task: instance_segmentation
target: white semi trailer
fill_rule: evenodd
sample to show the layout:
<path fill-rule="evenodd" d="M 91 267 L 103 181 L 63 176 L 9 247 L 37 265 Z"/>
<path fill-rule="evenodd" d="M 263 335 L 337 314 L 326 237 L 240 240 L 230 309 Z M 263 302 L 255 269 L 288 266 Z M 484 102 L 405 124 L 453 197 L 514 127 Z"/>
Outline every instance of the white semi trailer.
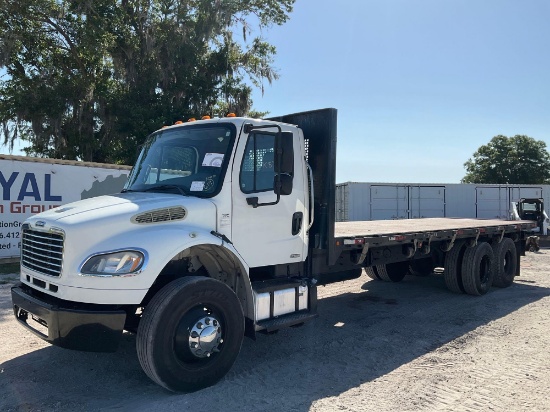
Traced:
<path fill-rule="evenodd" d="M 550 185 L 482 184 L 451 184 L 403 183 L 348 182 L 337 184 L 335 200 L 337 222 L 351 221 L 440 217 L 458 217 L 484 219 L 511 219 L 513 212 L 513 203 L 517 203 L 522 199 L 542 199 L 545 204 L 550 204 Z"/>

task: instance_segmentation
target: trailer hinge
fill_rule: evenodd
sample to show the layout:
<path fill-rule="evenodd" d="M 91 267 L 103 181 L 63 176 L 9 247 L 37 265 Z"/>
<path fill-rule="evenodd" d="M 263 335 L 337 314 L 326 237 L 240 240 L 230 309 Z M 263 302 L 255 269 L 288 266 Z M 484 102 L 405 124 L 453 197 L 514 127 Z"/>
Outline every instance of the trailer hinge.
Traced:
<path fill-rule="evenodd" d="M 366 241 L 362 249 L 362 252 L 356 264 L 360 265 L 365 261 L 369 248 L 369 243 L 367 242 Z"/>
<path fill-rule="evenodd" d="M 410 258 L 414 256 L 419 247 L 422 247 L 422 241 L 417 239 L 413 239 L 413 247 L 407 247 L 407 258 Z"/>
<path fill-rule="evenodd" d="M 504 237 L 505 233 L 505 229 L 503 229 L 501 234 L 500 237 L 499 242 L 498 240 L 499 245 L 502 241 Z"/>
<path fill-rule="evenodd" d="M 431 236 L 429 237 L 427 245 L 423 245 L 422 248 L 422 253 L 425 254 L 429 254 L 431 250 L 431 242 L 435 235 L 431 234 Z"/>
<path fill-rule="evenodd" d="M 481 231 L 478 228 L 477 233 L 475 239 L 470 239 L 469 242 L 469 246 L 471 247 L 475 247 L 477 244 Z"/>
<path fill-rule="evenodd" d="M 447 248 L 446 249 L 442 249 L 443 252 L 448 252 L 453 248 L 456 238 L 458 231 L 454 231 L 453 236 L 449 243 Z"/>

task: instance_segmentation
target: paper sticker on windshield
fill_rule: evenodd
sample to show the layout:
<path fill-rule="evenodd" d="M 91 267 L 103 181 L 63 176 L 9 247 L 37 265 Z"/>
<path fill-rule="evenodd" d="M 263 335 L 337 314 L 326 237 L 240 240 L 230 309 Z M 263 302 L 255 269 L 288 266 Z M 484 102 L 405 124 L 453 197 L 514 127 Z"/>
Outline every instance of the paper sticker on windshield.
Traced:
<path fill-rule="evenodd" d="M 205 182 L 203 181 L 193 181 L 190 188 L 190 191 L 203 191 Z"/>
<path fill-rule="evenodd" d="M 216 153 L 206 153 L 202 163 L 202 166 L 218 167 L 222 167 L 223 160 L 224 156 L 224 154 Z"/>

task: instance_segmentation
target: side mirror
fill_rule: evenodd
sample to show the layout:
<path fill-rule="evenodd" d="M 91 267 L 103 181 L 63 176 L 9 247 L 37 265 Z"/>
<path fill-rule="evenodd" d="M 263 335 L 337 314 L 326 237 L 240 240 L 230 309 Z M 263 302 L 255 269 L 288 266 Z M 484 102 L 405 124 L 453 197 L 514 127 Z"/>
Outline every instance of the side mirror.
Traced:
<path fill-rule="evenodd" d="M 294 163 L 293 138 L 293 132 L 282 132 L 276 136 L 275 144 L 274 167 L 275 171 L 274 186 L 274 190 L 277 195 L 291 195 L 293 185 Z M 280 182 L 278 185 L 278 178 Z"/>
<path fill-rule="evenodd" d="M 290 174 L 284 173 L 279 174 L 280 180 L 280 185 L 277 184 L 277 176 L 274 177 L 274 190 L 275 194 L 280 195 L 289 195 L 292 193 L 293 185 L 293 178 Z"/>
<path fill-rule="evenodd" d="M 278 134 L 275 143 L 275 150 L 274 159 L 275 173 L 282 173 L 293 174 L 294 170 L 293 136 L 293 132 L 282 132 Z"/>

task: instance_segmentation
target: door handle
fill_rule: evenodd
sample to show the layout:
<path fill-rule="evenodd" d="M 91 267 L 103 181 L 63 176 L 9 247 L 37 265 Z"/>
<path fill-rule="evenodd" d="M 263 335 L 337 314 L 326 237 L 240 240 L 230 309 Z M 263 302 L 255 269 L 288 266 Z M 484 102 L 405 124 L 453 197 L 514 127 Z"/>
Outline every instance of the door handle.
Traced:
<path fill-rule="evenodd" d="M 293 214 L 292 221 L 292 235 L 297 235 L 300 231 L 302 226 L 303 218 L 303 213 L 301 212 L 296 212 Z"/>

